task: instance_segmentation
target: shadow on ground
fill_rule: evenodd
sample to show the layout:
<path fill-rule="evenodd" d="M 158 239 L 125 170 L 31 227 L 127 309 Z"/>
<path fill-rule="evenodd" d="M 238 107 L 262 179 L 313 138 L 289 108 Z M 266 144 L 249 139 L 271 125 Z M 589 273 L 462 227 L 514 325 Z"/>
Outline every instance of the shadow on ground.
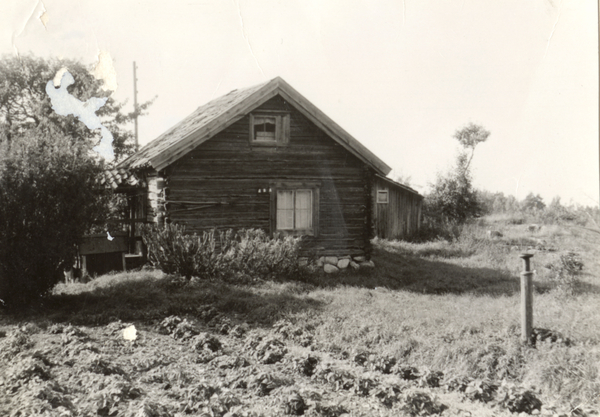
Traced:
<path fill-rule="evenodd" d="M 108 275 L 86 284 L 72 284 L 70 293 L 54 294 L 46 297 L 40 305 L 4 317 L 5 321 L 16 323 L 20 321 L 28 321 L 45 323 L 70 323 L 76 325 L 102 325 L 119 320 L 126 322 L 144 322 L 151 324 L 173 315 L 194 317 L 207 323 L 216 318 L 222 323 L 225 318 L 234 323 L 244 322 L 253 327 L 270 327 L 281 318 L 284 312 L 299 312 L 306 309 L 318 309 L 322 303 L 310 297 L 305 289 L 306 285 L 298 283 L 249 285 L 244 286 L 214 281 L 199 281 L 188 283 L 166 276 L 142 272 L 127 274 Z"/>
<path fill-rule="evenodd" d="M 520 278 L 505 271 L 488 268 L 474 268 L 461 266 L 439 260 L 408 254 L 399 254 L 376 248 L 372 256 L 377 267 L 333 275 L 324 275 L 312 280 L 313 284 L 323 287 L 332 287 L 341 284 L 368 288 L 383 287 L 395 290 L 402 290 L 424 294 L 467 294 L 495 296 L 510 296 L 520 291 Z M 536 283 L 537 292 L 544 292 L 549 289 L 546 283 Z"/>
<path fill-rule="evenodd" d="M 278 283 L 268 282 L 245 285 L 237 285 L 220 281 L 197 281 L 187 284 L 182 281 L 148 271 L 103 276 L 87 284 L 70 284 L 68 293 L 56 294 L 44 298 L 42 304 L 27 311 L 3 317 L 9 321 L 69 322 L 80 325 L 103 325 L 117 320 L 153 323 L 172 315 L 195 317 L 208 323 L 216 317 L 229 319 L 233 322 L 244 322 L 254 327 L 270 327 L 287 313 L 295 313 L 307 310 L 319 310 L 325 301 L 311 297 L 311 291 L 317 288 L 333 288 L 341 285 L 373 289 L 378 287 L 424 294 L 469 294 L 477 296 L 511 296 L 520 292 L 520 278 L 504 270 L 465 267 L 434 258 L 396 253 L 376 247 L 373 256 L 376 268 L 361 269 L 357 271 L 348 270 L 330 275 L 321 272 Z M 576 292 L 600 292 L 600 287 L 582 282 Z M 534 282 L 537 294 L 549 291 L 553 286 L 546 282 Z"/>

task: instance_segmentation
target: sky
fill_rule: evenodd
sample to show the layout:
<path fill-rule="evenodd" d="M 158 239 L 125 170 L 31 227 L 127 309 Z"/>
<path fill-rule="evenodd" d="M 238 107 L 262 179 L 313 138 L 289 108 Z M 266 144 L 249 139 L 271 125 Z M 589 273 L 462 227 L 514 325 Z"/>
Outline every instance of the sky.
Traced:
<path fill-rule="evenodd" d="M 541 195 L 547 204 L 557 195 L 562 202 L 598 206 L 600 198 L 599 138 L 598 3 L 594 0 L 396 0 L 392 1 L 318 0 L 244 0 L 130 1 L 4 0 L 0 5 L 0 54 L 74 58 L 93 67 L 100 62 L 98 73 L 108 75 L 106 84 L 118 101 L 128 100 L 128 108 L 133 109 L 133 61 L 137 64 L 139 103 L 157 96 L 147 115 L 139 119 L 140 144 L 148 143 L 201 105 L 236 88 L 251 86 L 279 76 L 393 168 L 391 179 L 409 179 L 410 186 L 424 193 L 437 176 L 451 168 L 459 148 L 453 132 L 473 121 L 492 132 L 488 140 L 477 146 L 472 166 L 475 187 L 523 198 L 530 192 Z"/>

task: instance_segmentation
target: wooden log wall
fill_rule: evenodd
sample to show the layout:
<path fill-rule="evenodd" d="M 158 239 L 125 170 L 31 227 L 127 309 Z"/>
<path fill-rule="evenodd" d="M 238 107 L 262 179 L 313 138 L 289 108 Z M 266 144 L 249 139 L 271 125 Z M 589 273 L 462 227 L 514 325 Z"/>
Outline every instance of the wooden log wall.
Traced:
<path fill-rule="evenodd" d="M 372 195 L 374 220 L 373 221 L 375 236 L 387 239 L 408 239 L 418 232 L 421 223 L 422 197 L 418 193 L 410 191 L 390 181 L 375 177 Z M 377 203 L 377 190 L 388 190 L 388 203 Z"/>
<path fill-rule="evenodd" d="M 371 209 L 369 179 L 372 175 L 366 165 L 338 144 L 280 97 L 276 96 L 255 111 L 285 111 L 290 113 L 290 135 L 289 142 L 277 147 L 251 146 L 249 139 L 249 115 L 243 118 L 193 150 L 165 170 L 166 186 L 164 193 L 168 218 L 173 222 L 185 223 L 190 233 L 216 228 L 220 229 L 259 228 L 271 233 L 272 216 L 271 199 L 275 181 L 314 181 L 320 184 L 319 191 L 318 236 L 305 236 L 303 243 L 303 254 L 335 254 L 339 255 L 368 253 L 370 245 L 369 238 L 372 232 L 367 216 Z"/>

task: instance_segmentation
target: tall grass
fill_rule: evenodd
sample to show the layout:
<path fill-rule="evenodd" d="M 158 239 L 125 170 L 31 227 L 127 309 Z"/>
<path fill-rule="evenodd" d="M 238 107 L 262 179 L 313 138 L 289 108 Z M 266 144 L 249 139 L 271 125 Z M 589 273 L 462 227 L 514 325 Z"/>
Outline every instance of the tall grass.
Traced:
<path fill-rule="evenodd" d="M 314 297 L 327 303 L 324 311 L 314 318 L 310 312 L 302 312 L 295 318 L 300 322 L 315 326 L 317 335 L 324 348 L 336 352 L 364 351 L 391 355 L 403 363 L 423 369 L 441 370 L 444 374 L 501 380 L 506 379 L 541 389 L 547 401 L 557 401 L 575 408 L 584 405 L 597 405 L 600 397 L 600 285 L 600 236 L 576 226 L 544 225 L 539 231 L 531 232 L 524 223 L 505 218 L 483 218 L 479 223 L 463 226 L 458 237 L 450 241 L 440 239 L 423 243 L 375 240 L 375 261 L 378 267 L 366 281 L 374 283 L 368 288 L 341 285 L 333 288 L 331 283 L 325 288 L 311 293 Z M 518 278 L 523 265 L 518 255 L 526 251 L 534 254 L 532 263 L 535 270 L 534 327 L 548 329 L 575 343 L 569 346 L 559 343 L 544 343 L 533 349 L 520 344 L 520 300 Z M 553 265 L 563 265 L 572 250 L 578 250 L 578 277 L 580 284 L 566 296 L 553 277 Z M 503 237 L 489 240 L 485 232 L 492 228 L 501 229 Z"/>

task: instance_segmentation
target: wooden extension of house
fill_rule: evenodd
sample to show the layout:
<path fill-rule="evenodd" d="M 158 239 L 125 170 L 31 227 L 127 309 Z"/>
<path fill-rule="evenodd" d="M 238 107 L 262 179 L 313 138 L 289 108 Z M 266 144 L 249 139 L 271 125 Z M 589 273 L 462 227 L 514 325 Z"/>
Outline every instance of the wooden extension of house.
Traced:
<path fill-rule="evenodd" d="M 131 210 L 131 239 L 135 240 L 136 225 L 141 221 L 159 223 L 168 222 L 185 224 L 188 232 L 200 232 L 212 229 L 260 228 L 271 234 L 302 236 L 302 252 L 304 256 L 370 257 L 370 239 L 375 236 L 390 238 L 406 238 L 417 231 L 420 223 L 422 198 L 416 191 L 386 178 L 391 168 L 387 165 L 279 77 L 263 84 L 233 91 L 202 106 L 178 124 L 151 142 L 119 165 L 118 170 L 132 172 L 139 180 L 137 186 L 121 190 L 130 194 Z"/>
<path fill-rule="evenodd" d="M 421 223 L 423 197 L 414 190 L 409 187 L 375 173 L 372 201 L 373 206 L 372 210 L 374 233 L 375 236 L 385 239 L 392 239 L 401 240 L 410 238 L 418 231 Z"/>

